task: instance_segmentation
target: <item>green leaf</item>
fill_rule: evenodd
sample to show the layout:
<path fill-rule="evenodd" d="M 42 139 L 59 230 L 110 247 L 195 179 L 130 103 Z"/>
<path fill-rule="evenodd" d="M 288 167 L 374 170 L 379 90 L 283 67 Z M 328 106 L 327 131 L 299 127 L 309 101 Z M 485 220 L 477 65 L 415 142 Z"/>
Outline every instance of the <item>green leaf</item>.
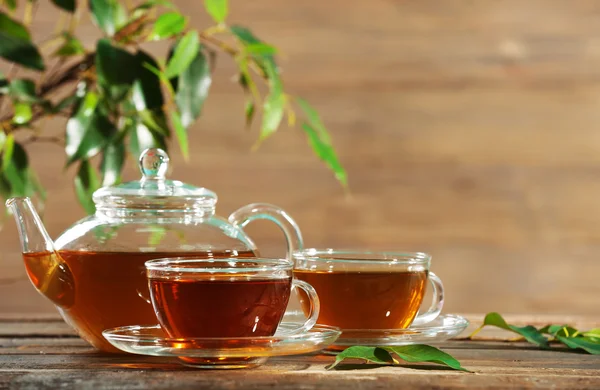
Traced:
<path fill-rule="evenodd" d="M 30 121 L 32 117 L 32 109 L 30 105 L 26 103 L 14 103 L 14 113 L 12 119 L 13 123 L 21 125 L 26 123 Z"/>
<path fill-rule="evenodd" d="M 87 92 L 76 113 L 68 120 L 66 128 L 66 145 L 65 150 L 68 158 L 70 159 L 75 156 L 82 142 L 88 128 L 93 120 L 98 102 L 98 96 L 93 92 Z"/>
<path fill-rule="evenodd" d="M 2 131 L 0 131 L 0 153 L 2 153 L 2 151 L 6 142 L 7 137 L 5 133 Z M 2 169 L 2 162 L 0 159 L 0 173 Z"/>
<path fill-rule="evenodd" d="M 0 31 L 0 57 L 28 68 L 41 71 L 45 70 L 43 60 L 38 50 L 31 42 L 12 37 L 13 36 L 8 35 L 2 31 Z"/>
<path fill-rule="evenodd" d="M 274 69 L 269 65 L 267 69 L 270 86 L 270 91 L 263 104 L 263 117 L 260 135 L 259 142 L 267 138 L 275 132 L 276 132 L 283 118 L 285 109 L 285 97 L 283 93 L 283 88 L 280 80 Z"/>
<path fill-rule="evenodd" d="M 170 137 L 170 131 L 166 116 L 162 108 L 158 108 L 153 110 L 146 110 L 138 112 L 140 118 L 142 123 L 146 126 L 153 132 L 161 135 L 165 137 Z"/>
<path fill-rule="evenodd" d="M 3 143 L 2 158 L 0 167 L 3 171 L 11 163 L 14 149 L 15 142 L 13 134 L 8 134 Z"/>
<path fill-rule="evenodd" d="M 566 325 L 548 325 L 538 330 L 542 333 L 550 334 L 554 336 L 559 335 L 569 337 L 575 336 L 579 334 L 579 331 L 576 329 Z"/>
<path fill-rule="evenodd" d="M 68 57 L 78 55 L 85 54 L 85 49 L 81 41 L 72 35 L 68 33 L 63 34 L 64 39 L 64 43 L 56 50 L 55 55 L 61 57 Z"/>
<path fill-rule="evenodd" d="M 94 191 L 101 187 L 97 172 L 87 160 L 82 160 L 74 181 L 76 194 L 80 203 L 88 214 L 93 214 L 95 211 L 95 206 L 92 197 Z"/>
<path fill-rule="evenodd" d="M 89 0 L 90 9 L 95 22 L 107 35 L 112 36 L 127 22 L 127 15 L 125 10 L 118 0 Z"/>
<path fill-rule="evenodd" d="M 129 149 L 134 158 L 137 159 L 140 157 L 142 151 L 148 148 L 153 148 L 157 147 L 167 151 L 167 145 L 165 141 L 165 137 L 159 134 L 152 132 L 145 124 L 134 121 L 129 124 L 127 131 L 129 135 Z"/>
<path fill-rule="evenodd" d="M 132 97 L 136 110 L 141 111 L 149 109 L 159 108 L 163 106 L 164 102 L 161 86 L 160 78 L 146 66 L 143 66 L 146 64 L 158 69 L 158 63 L 150 55 L 145 52 L 140 50 L 136 55 L 136 61 L 139 65 L 137 72 L 136 79 L 133 86 Z"/>
<path fill-rule="evenodd" d="M 175 100 L 181 116 L 181 123 L 186 129 L 200 116 L 202 107 L 205 100 L 208 95 L 209 89 L 212 82 L 209 64 L 204 54 L 200 51 L 186 69 L 181 72 L 178 78 Z"/>
<path fill-rule="evenodd" d="M 186 28 L 187 20 L 184 16 L 177 12 L 168 12 L 170 13 L 165 13 L 159 16 L 154 25 L 151 33 L 148 39 L 151 40 L 159 40 L 171 37 L 180 33 Z"/>
<path fill-rule="evenodd" d="M 582 333 L 582 335 L 591 339 L 592 339 L 592 341 L 600 342 L 600 328 L 596 328 Z M 1 151 L 1 147 L 0 145 L 0 149 Z M 0 144 L 1 146 L 1 142 Z"/>
<path fill-rule="evenodd" d="M 317 111 L 305 100 L 301 98 L 297 98 L 297 102 L 307 117 L 309 124 L 318 131 L 320 137 L 324 142 L 331 143 L 331 140 L 327 130 L 320 117 Z"/>
<path fill-rule="evenodd" d="M 549 348 L 547 338 L 542 335 L 535 327 L 528 325 L 523 327 L 519 327 L 512 325 L 507 324 L 506 322 L 500 314 L 495 312 L 491 312 L 493 313 L 488 313 L 484 319 L 483 326 L 494 326 L 510 331 L 514 332 L 524 337 L 528 341 L 541 347 L 545 348 Z"/>
<path fill-rule="evenodd" d="M 170 79 L 177 76 L 187 69 L 197 56 L 200 48 L 200 44 L 198 34 L 196 31 L 192 30 L 187 33 L 176 45 L 173 56 L 169 60 L 165 72 L 165 78 Z"/>
<path fill-rule="evenodd" d="M 228 0 L 204 0 L 205 8 L 207 12 L 215 21 L 215 22 L 220 23 L 224 22 L 228 14 Z"/>
<path fill-rule="evenodd" d="M 13 11 L 16 9 L 17 5 L 17 0 L 4 0 L 4 4 L 12 11 Z M 0 0 L 0 4 L 2 3 Z"/>
<path fill-rule="evenodd" d="M 561 342 L 570 348 L 575 349 L 581 349 L 591 354 L 600 355 L 600 342 L 596 342 L 589 338 L 585 337 L 568 337 L 557 335 L 556 338 Z"/>
<path fill-rule="evenodd" d="M 29 32 L 25 26 L 19 22 L 11 18 L 6 14 L 0 11 L 0 31 L 4 32 L 12 36 L 12 37 L 21 39 L 26 41 L 30 41 L 31 37 Z"/>
<path fill-rule="evenodd" d="M 9 91 L 12 98 L 22 102 L 26 102 L 31 103 L 39 102 L 41 99 L 37 96 L 35 83 L 31 80 L 27 79 L 16 79 L 11 82 L 9 86 Z"/>
<path fill-rule="evenodd" d="M 43 60 L 38 50 L 31 41 L 29 33 L 25 27 L 20 23 L 12 19 L 2 12 L 0 12 L 0 57 L 28 68 L 42 71 L 45 69 Z"/>
<path fill-rule="evenodd" d="M 259 55 L 263 56 L 268 55 L 274 55 L 277 53 L 277 49 L 274 47 L 270 45 L 263 43 L 252 43 L 247 45 L 246 44 L 245 49 L 246 53 Z"/>
<path fill-rule="evenodd" d="M 306 132 L 309 137 L 309 141 L 316 155 L 325 162 L 332 171 L 338 180 L 345 187 L 347 187 L 347 174 L 337 156 L 332 144 L 331 138 L 317 111 L 304 99 L 298 98 L 298 103 L 308 120 L 308 124 L 303 124 L 302 128 Z"/>
<path fill-rule="evenodd" d="M 251 125 L 254 117 L 255 111 L 255 104 L 253 100 L 249 98 L 246 102 L 245 111 L 245 123 L 248 129 Z"/>
<path fill-rule="evenodd" d="M 72 12 L 74 12 L 76 8 L 76 4 L 75 0 L 52 0 L 53 3 L 57 6 L 68 12 L 74 13 Z"/>
<path fill-rule="evenodd" d="M 302 128 L 307 135 L 310 144 L 314 152 L 320 159 L 326 163 L 329 168 L 333 171 L 338 181 L 345 187 L 347 187 L 347 175 L 345 169 L 341 164 L 332 145 L 322 139 L 317 130 L 307 123 L 303 123 Z"/>
<path fill-rule="evenodd" d="M 110 186 L 119 183 L 121 180 L 121 173 L 124 165 L 125 157 L 125 146 L 121 139 L 116 142 L 110 143 L 104 150 L 101 164 L 102 182 L 102 186 Z"/>
<path fill-rule="evenodd" d="M 269 76 L 269 72 L 273 73 L 278 75 L 278 69 L 273 56 L 268 54 L 251 54 L 251 58 L 254 60 L 264 73 L 266 76 L 273 77 Z M 243 45 L 247 46 L 251 46 L 264 43 L 259 39 L 248 29 L 244 27 L 235 25 L 230 27 L 230 31 L 240 40 Z M 267 68 L 271 68 L 270 70 Z"/>
<path fill-rule="evenodd" d="M 9 81 L 0 70 L 0 94 L 5 94 L 9 93 Z"/>
<path fill-rule="evenodd" d="M 29 181 L 29 164 L 27 154 L 21 145 L 15 142 L 12 144 L 12 150 L 10 154 L 10 161 L 6 162 L 3 155 L 3 170 L 4 176 L 10 185 L 12 196 L 26 196 L 30 195 L 31 189 L 31 185 Z M 5 154 L 7 151 L 7 145 L 5 145 Z"/>
<path fill-rule="evenodd" d="M 404 361 L 412 363 L 421 362 L 430 362 L 448 366 L 453 369 L 463 371 L 469 371 L 461 366 L 460 362 L 450 355 L 432 346 L 415 344 L 417 345 L 396 346 L 384 347 L 384 349 L 395 354 Z"/>
<path fill-rule="evenodd" d="M 384 349 L 377 347 L 357 346 L 353 346 L 346 349 L 338 354 L 334 363 L 326 367 L 327 370 L 331 370 L 337 366 L 343 361 L 347 359 L 359 359 L 378 364 L 392 364 L 395 362 L 389 352 Z"/>
<path fill-rule="evenodd" d="M 173 125 L 178 142 L 184 158 L 185 160 L 189 160 L 189 151 L 187 131 L 183 125 L 180 115 L 176 110 L 171 110 L 170 113 L 172 125 Z"/>
<path fill-rule="evenodd" d="M 96 63 L 98 76 L 103 83 L 107 85 L 127 85 L 132 84 L 136 76 L 136 73 L 139 68 L 137 58 L 127 51 L 112 45 L 108 39 L 102 39 L 98 41 L 96 52 Z"/>
<path fill-rule="evenodd" d="M 67 121 L 66 138 L 66 146 L 65 150 L 68 158 L 67 162 L 67 166 L 78 160 L 88 159 L 99 153 L 107 143 L 110 138 L 116 131 L 114 126 L 105 115 L 104 115 L 97 109 L 98 101 L 97 95 L 93 92 L 89 92 L 84 99 L 77 112 Z"/>
<path fill-rule="evenodd" d="M 161 6 L 168 8 L 175 8 L 175 6 L 171 1 L 165 0 L 148 0 L 141 4 L 134 9 L 139 10 L 145 10 L 156 7 Z"/>

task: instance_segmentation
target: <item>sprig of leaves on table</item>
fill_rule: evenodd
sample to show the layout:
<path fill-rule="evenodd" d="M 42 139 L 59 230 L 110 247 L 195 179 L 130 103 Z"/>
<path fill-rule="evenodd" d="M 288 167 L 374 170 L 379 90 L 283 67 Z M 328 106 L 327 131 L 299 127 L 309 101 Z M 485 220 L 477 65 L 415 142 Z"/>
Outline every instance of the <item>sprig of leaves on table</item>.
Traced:
<path fill-rule="evenodd" d="M 539 328 L 529 325 L 521 327 L 509 324 L 504 319 L 499 313 L 493 312 L 485 316 L 483 324 L 470 335 L 470 340 L 486 326 L 494 326 L 520 335 L 519 339 L 523 339 L 544 349 L 549 349 L 552 344 L 562 344 L 572 349 L 576 349 L 584 351 L 590 354 L 600 355 L 600 328 L 596 328 L 588 331 L 581 331 L 567 325 L 562 325 L 552 324 Z"/>
<path fill-rule="evenodd" d="M 46 194 L 29 161 L 26 146 L 31 143 L 44 142 L 58 145 L 66 155 L 66 167 L 73 167 L 77 172 L 74 184 L 78 199 L 88 213 L 95 211 L 91 195 L 100 186 L 118 183 L 128 154 L 136 161 L 141 151 L 149 147 L 167 148 L 171 137 L 176 139 L 185 158 L 189 156 L 188 129 L 199 118 L 210 90 L 217 51 L 228 55 L 237 66 L 238 81 L 246 97 L 245 107 L 239 107 L 240 115 L 249 127 L 258 114 L 262 114 L 257 144 L 278 131 L 286 117 L 288 126 L 299 124 L 315 154 L 326 163 L 344 187 L 347 183 L 346 173 L 335 152 L 329 134 L 316 110 L 306 101 L 286 93 L 275 56 L 278 50 L 258 37 L 246 27 L 226 24 L 229 8 L 227 0 L 204 0 L 205 9 L 215 22 L 201 30 L 192 28 L 189 17 L 179 11 L 172 0 L 121 1 L 117 0 L 52 0 L 60 13 L 54 33 L 37 44 L 30 31 L 36 11 L 42 2 L 27 0 L 0 0 L 0 57 L 10 63 L 10 68 L 0 75 L 0 197 L 33 196 L 43 203 Z M 88 15 L 103 35 L 91 48 L 77 37 L 77 27 Z M 56 116 L 68 117 L 66 130 L 57 135 L 48 135 L 50 129 L 43 120 Z M 162 56 L 146 51 L 146 45 L 156 41 L 165 41 L 169 48 Z M 256 85 L 260 80 L 266 84 L 266 93 Z"/>
<path fill-rule="evenodd" d="M 381 365 L 396 365 L 400 364 L 398 359 L 411 363 L 436 363 L 456 370 L 468 372 L 468 370 L 462 367 L 460 362 L 449 354 L 429 345 L 416 344 L 414 345 L 377 347 L 361 346 L 353 346 L 346 349 L 338 354 L 334 363 L 325 368 L 329 370 L 336 368 L 341 368 L 340 363 L 347 360 L 357 359 Z"/>
<path fill-rule="evenodd" d="M 471 334 L 467 339 L 471 339 L 486 326 L 494 326 L 520 335 L 515 341 L 523 339 L 544 349 L 549 349 L 552 344 L 562 344 L 571 349 L 575 349 L 596 355 L 600 355 L 600 327 L 583 332 L 568 325 L 560 325 L 552 324 L 537 328 L 531 325 L 519 326 L 508 324 L 499 313 L 491 312 L 486 315 L 482 325 Z M 383 347 L 353 346 L 348 348 L 338 354 L 334 363 L 326 367 L 328 370 L 342 367 L 341 363 L 356 359 L 380 365 L 399 365 L 397 358 L 410 363 L 419 363 L 426 362 L 439 364 L 461 371 L 469 371 L 461 366 L 460 362 L 449 354 L 431 346 L 419 344 L 413 345 Z"/>

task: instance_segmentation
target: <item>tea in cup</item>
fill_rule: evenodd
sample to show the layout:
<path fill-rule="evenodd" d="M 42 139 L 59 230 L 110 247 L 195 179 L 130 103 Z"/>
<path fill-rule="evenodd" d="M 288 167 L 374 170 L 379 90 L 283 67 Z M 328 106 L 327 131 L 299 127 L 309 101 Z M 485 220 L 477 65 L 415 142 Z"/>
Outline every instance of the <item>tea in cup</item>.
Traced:
<path fill-rule="evenodd" d="M 306 298 L 305 307 L 308 313 L 306 322 L 291 330 L 287 333 L 306 332 L 313 327 L 319 314 L 319 300 L 315 291 L 308 283 L 293 279 L 292 274 L 293 264 L 287 260 L 258 258 L 246 259 L 235 258 L 223 259 L 195 259 L 174 258 L 152 260 L 145 262 L 152 304 L 159 323 L 169 337 L 178 339 L 191 338 L 230 338 L 274 336 L 286 310 L 292 289 L 300 288 Z"/>
<path fill-rule="evenodd" d="M 294 276 L 312 285 L 318 294 L 321 302 L 321 309 L 318 319 L 319 324 L 336 326 L 343 330 L 404 329 L 413 324 L 422 324 L 433 320 L 441 313 L 444 297 L 442 281 L 430 270 L 431 256 L 424 253 L 399 253 L 365 252 L 307 249 L 294 252 Z M 428 280 L 433 288 L 433 303 L 426 313 L 418 315 L 425 293 Z M 303 310 L 308 313 L 310 302 L 304 294 L 300 294 L 300 299 Z"/>

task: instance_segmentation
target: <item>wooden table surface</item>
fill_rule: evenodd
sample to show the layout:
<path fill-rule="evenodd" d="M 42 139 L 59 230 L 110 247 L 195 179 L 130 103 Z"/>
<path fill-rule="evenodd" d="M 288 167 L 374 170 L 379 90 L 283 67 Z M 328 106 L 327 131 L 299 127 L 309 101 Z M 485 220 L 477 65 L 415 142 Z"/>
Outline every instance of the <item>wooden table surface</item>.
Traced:
<path fill-rule="evenodd" d="M 600 356 L 564 351 L 542 351 L 525 343 L 505 341 L 513 335 L 491 329 L 480 333 L 483 339 L 479 341 L 453 340 L 439 346 L 458 358 L 464 366 L 475 373 L 463 373 L 437 367 L 380 367 L 356 364 L 342 370 L 327 371 L 323 368 L 333 361 L 333 357 L 320 354 L 301 356 L 273 358 L 263 366 L 255 369 L 224 371 L 186 368 L 171 359 L 128 355 L 108 355 L 98 353 L 76 336 L 60 318 L 53 316 L 13 316 L 0 314 L 0 389 L 43 389 L 76 388 L 110 389 L 117 388 L 135 389 L 162 388 L 258 389 L 262 388 L 283 389 L 372 389 L 391 388 L 398 389 L 443 388 L 537 388 L 600 389 Z M 600 318 L 556 316 L 506 316 L 513 323 L 547 324 L 568 322 L 583 329 L 600 326 Z M 477 326 L 483 315 L 468 315 L 472 323 L 466 334 Z"/>

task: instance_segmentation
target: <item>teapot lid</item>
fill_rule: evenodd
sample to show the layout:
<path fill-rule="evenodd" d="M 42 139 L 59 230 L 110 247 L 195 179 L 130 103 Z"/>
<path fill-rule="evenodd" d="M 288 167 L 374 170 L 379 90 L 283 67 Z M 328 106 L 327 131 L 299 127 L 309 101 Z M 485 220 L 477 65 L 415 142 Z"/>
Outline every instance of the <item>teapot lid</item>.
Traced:
<path fill-rule="evenodd" d="M 143 151 L 139 159 L 139 165 L 142 176 L 141 180 L 124 183 L 114 186 L 99 188 L 92 196 L 97 209 L 124 208 L 137 210 L 192 211 L 214 207 L 217 201 L 217 195 L 212 191 L 205 188 L 197 187 L 181 182 L 166 179 L 169 161 L 169 156 L 164 150 L 157 148 L 151 148 Z"/>

